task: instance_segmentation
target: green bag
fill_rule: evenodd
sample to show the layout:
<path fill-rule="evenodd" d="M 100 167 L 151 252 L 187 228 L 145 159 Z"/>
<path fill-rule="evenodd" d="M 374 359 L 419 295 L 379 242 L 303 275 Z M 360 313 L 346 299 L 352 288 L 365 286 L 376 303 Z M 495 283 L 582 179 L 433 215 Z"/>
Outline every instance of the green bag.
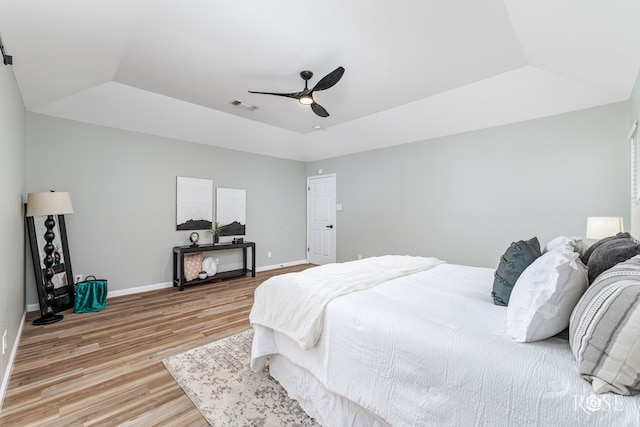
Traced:
<path fill-rule="evenodd" d="M 105 308 L 107 304 L 108 285 L 106 280 L 99 280 L 94 277 L 96 276 L 87 276 L 85 281 L 77 283 L 75 287 L 74 312 L 79 313 L 99 312 Z"/>

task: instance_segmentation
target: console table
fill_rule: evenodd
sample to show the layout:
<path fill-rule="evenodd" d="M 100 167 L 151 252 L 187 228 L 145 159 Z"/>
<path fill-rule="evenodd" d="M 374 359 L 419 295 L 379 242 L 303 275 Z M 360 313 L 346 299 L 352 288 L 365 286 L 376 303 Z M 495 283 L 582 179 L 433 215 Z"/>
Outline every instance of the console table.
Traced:
<path fill-rule="evenodd" d="M 250 272 L 254 278 L 256 274 L 255 251 L 255 242 L 244 242 L 242 243 L 227 243 L 207 244 L 184 246 L 177 246 L 173 248 L 173 287 L 179 287 L 182 292 L 185 285 L 195 284 L 209 282 L 219 279 L 223 279 L 243 276 Z M 206 252 L 230 250 L 236 250 L 241 249 L 243 253 L 243 268 L 234 270 L 218 272 L 215 275 L 202 279 L 197 278 L 187 282 L 184 277 L 184 258 L 185 254 L 202 252 Z M 247 249 L 251 248 L 251 268 L 249 269 L 247 263 Z"/>

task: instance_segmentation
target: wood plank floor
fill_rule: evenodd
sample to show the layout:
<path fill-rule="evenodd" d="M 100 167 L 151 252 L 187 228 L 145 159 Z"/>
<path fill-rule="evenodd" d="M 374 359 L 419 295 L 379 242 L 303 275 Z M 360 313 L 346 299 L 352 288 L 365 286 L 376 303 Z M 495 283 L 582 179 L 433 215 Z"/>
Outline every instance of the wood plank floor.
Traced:
<path fill-rule="evenodd" d="M 0 415 L 0 426 L 106 426 L 115 425 L 138 426 L 202 426 L 208 424 L 161 363 L 163 359 L 250 328 L 248 317 L 253 301 L 253 290 L 267 278 L 277 274 L 306 269 L 309 264 L 257 273 L 256 278 L 247 276 L 218 283 L 187 287 L 183 292 L 170 288 L 109 299 L 107 308 L 100 313 L 76 314 L 71 310 L 64 311 L 64 321 L 44 326 L 34 326 L 30 323 L 40 313 L 28 313 Z"/>

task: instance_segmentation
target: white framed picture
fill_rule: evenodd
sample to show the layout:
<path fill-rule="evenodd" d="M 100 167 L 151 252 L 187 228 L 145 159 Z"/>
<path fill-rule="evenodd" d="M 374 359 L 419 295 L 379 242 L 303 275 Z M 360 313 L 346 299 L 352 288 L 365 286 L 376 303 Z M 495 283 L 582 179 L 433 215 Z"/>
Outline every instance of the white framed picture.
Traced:
<path fill-rule="evenodd" d="M 246 233 L 246 190 L 242 189 L 217 188 L 216 205 L 216 220 L 221 227 L 220 236 L 244 236 Z"/>
<path fill-rule="evenodd" d="M 176 230 L 205 230 L 211 228 L 213 221 L 213 181 L 210 179 L 206 179 L 186 177 L 177 177 L 176 190 Z"/>

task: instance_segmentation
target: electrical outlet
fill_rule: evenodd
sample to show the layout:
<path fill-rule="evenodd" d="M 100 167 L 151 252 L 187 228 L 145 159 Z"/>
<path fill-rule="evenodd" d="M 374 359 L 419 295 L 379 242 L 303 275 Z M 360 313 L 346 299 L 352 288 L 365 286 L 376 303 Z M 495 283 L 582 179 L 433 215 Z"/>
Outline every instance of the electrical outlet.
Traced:
<path fill-rule="evenodd" d="M 84 276 L 82 275 L 84 274 L 75 274 L 74 277 L 74 284 L 76 284 L 83 281 Z"/>
<path fill-rule="evenodd" d="M 272 254 L 271 251 L 268 251 L 267 253 L 267 257 L 270 258 L 271 258 Z"/>
<path fill-rule="evenodd" d="M 2 355 L 5 355 L 7 346 L 7 330 L 5 330 L 2 337 Z"/>
<path fill-rule="evenodd" d="M 358 254 L 357 257 L 358 260 L 361 260 L 362 259 L 362 255 L 360 254 Z"/>

